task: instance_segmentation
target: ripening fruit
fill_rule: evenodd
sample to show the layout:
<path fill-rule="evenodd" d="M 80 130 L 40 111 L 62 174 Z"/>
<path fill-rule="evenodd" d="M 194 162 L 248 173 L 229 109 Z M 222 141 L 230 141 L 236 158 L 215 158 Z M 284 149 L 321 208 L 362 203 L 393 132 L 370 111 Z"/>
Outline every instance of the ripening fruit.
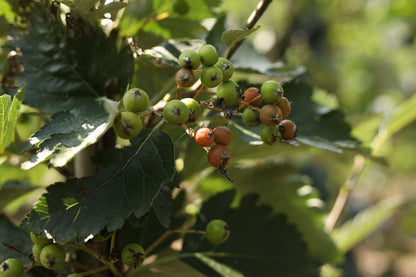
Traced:
<path fill-rule="evenodd" d="M 212 244 L 219 244 L 223 243 L 227 240 L 230 235 L 230 229 L 228 225 L 225 221 L 218 219 L 214 219 L 216 220 L 212 220 L 207 224 L 206 229 L 206 237 L 208 241 Z"/>
<path fill-rule="evenodd" d="M 134 113 L 143 111 L 148 109 L 149 103 L 149 98 L 147 94 L 144 90 L 138 88 L 134 88 L 129 90 L 124 94 L 123 99 L 123 105 L 126 109 L 126 110 Z"/>
<path fill-rule="evenodd" d="M 52 243 L 53 242 L 52 239 L 49 239 L 33 233 L 34 232 L 30 232 L 30 237 L 32 241 L 36 244 L 41 245 L 39 246 L 44 246 Z"/>
<path fill-rule="evenodd" d="M 40 254 L 43 247 L 43 246 L 36 244 L 34 244 L 32 248 L 32 252 L 34 259 L 37 264 L 38 264 L 42 263 L 40 261 Z"/>
<path fill-rule="evenodd" d="M 113 126 L 114 131 L 118 137 L 125 139 L 130 139 L 135 137 L 138 136 L 142 129 L 142 122 L 139 116 L 134 113 L 127 111 L 123 111 L 117 115 L 114 121 Z"/>
<path fill-rule="evenodd" d="M 290 114 L 291 110 L 291 103 L 286 97 L 282 97 L 282 98 L 276 105 L 281 109 L 282 113 L 282 118 L 284 118 L 288 116 Z"/>
<path fill-rule="evenodd" d="M 201 81 L 204 86 L 208 88 L 212 88 L 218 86 L 223 80 L 223 75 L 221 69 L 215 66 L 210 66 L 212 67 L 208 67 L 203 70 L 201 76 Z"/>
<path fill-rule="evenodd" d="M 295 123 L 293 121 L 289 120 L 283 120 L 279 125 L 280 132 L 283 139 L 288 140 L 294 139 L 297 135 L 297 127 Z"/>
<path fill-rule="evenodd" d="M 199 103 L 199 102 L 192 98 L 184 98 L 180 100 L 188 107 L 189 111 L 189 117 L 187 121 L 189 123 L 195 122 L 199 118 L 202 113 L 202 108 Z"/>
<path fill-rule="evenodd" d="M 189 109 L 186 104 L 180 101 L 180 100 L 175 99 L 170 101 L 165 105 L 165 106 L 163 110 L 163 114 L 165 118 L 169 123 L 179 125 L 184 123 L 188 121 L 189 115 Z"/>
<path fill-rule="evenodd" d="M 283 88 L 278 82 L 271 80 L 264 82 L 261 88 L 261 93 L 263 98 L 265 102 L 272 104 L 273 103 L 279 102 L 283 96 Z"/>
<path fill-rule="evenodd" d="M 231 157 L 230 152 L 225 146 L 218 144 L 214 146 L 209 149 L 208 154 L 208 162 L 213 166 L 218 168 L 223 167 L 225 167 L 228 163 Z"/>
<path fill-rule="evenodd" d="M 0 264 L 0 277 L 22 277 L 24 273 L 24 268 L 22 264 L 19 260 L 13 258 L 9 258 L 4 261 Z"/>
<path fill-rule="evenodd" d="M 276 126 L 271 127 L 267 126 L 263 126 L 260 132 L 260 136 L 263 142 L 267 144 L 272 144 L 276 142 L 278 140 L 280 132 L 278 127 Z"/>
<path fill-rule="evenodd" d="M 193 69 L 197 69 L 200 65 L 200 57 L 197 52 L 196 52 L 192 50 L 184 50 L 180 55 L 178 59 L 180 66 L 184 68 Z"/>
<path fill-rule="evenodd" d="M 64 263 L 66 254 L 64 248 L 61 246 L 57 244 L 51 244 L 42 248 L 40 255 L 40 259 L 41 263 L 45 268 L 55 270 L 55 269 L 59 269 Z"/>
<path fill-rule="evenodd" d="M 277 106 L 269 104 L 262 107 L 260 111 L 260 119 L 263 124 L 267 126 L 275 126 L 279 124 L 282 119 L 282 114 L 281 110 Z"/>
<path fill-rule="evenodd" d="M 233 69 L 233 64 L 227 59 L 223 57 L 220 57 L 215 65 L 221 69 L 223 74 L 223 81 L 228 81 L 231 77 L 233 73 L 234 67 Z"/>
<path fill-rule="evenodd" d="M 175 0 L 174 4 L 173 5 L 173 10 L 176 14 L 177 13 L 181 15 L 184 15 L 188 13 L 190 9 L 189 4 L 184 0 Z"/>
<path fill-rule="evenodd" d="M 239 86 L 236 82 L 230 80 L 222 83 L 218 86 L 216 94 L 218 98 L 222 98 L 225 105 L 228 106 L 236 105 L 239 102 L 240 98 L 241 90 Z"/>
<path fill-rule="evenodd" d="M 124 246 L 121 253 L 121 260 L 125 265 L 132 266 L 135 268 L 142 263 L 146 255 L 145 256 L 145 251 L 142 246 L 136 243 L 131 243 Z"/>
<path fill-rule="evenodd" d="M 74 273 L 67 275 L 67 277 L 81 277 L 83 276 L 79 273 Z"/>
<path fill-rule="evenodd" d="M 207 147 L 211 145 L 214 141 L 215 135 L 214 137 L 214 132 L 210 128 L 204 127 L 205 128 L 200 128 L 196 131 L 194 135 L 194 139 L 197 144 L 202 147 Z"/>
<path fill-rule="evenodd" d="M 187 68 L 182 68 L 176 73 L 175 78 L 176 82 L 178 86 L 186 88 L 190 87 L 196 82 L 196 78 L 192 70 L 191 70 Z"/>
<path fill-rule="evenodd" d="M 198 53 L 200 57 L 202 64 L 206 65 L 207 66 L 211 66 L 217 63 L 217 62 L 219 58 L 216 50 L 215 47 L 209 44 L 207 44 L 202 46 L 198 49 Z"/>
<path fill-rule="evenodd" d="M 218 144 L 226 146 L 230 144 L 232 140 L 233 136 L 232 131 L 228 128 L 224 126 L 219 126 L 213 129 L 214 136 L 214 140 L 216 144 Z"/>
<path fill-rule="evenodd" d="M 252 106 L 257 106 L 261 104 L 262 100 L 263 100 L 259 89 L 254 87 L 250 87 L 244 91 L 244 101 L 248 103 Z M 255 99 L 257 100 L 252 100 Z"/>
<path fill-rule="evenodd" d="M 254 110 L 249 108 L 246 108 L 243 113 L 242 116 L 242 120 L 245 125 L 249 127 L 253 127 L 257 126 L 261 123 L 260 118 L 260 113 L 258 110 Z"/>

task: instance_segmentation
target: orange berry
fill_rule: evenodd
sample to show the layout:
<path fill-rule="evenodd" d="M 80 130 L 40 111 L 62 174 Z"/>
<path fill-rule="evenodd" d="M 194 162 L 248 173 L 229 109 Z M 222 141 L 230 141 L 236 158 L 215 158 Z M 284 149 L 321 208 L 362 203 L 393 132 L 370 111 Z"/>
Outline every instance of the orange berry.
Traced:
<path fill-rule="evenodd" d="M 297 135 L 297 127 L 295 123 L 293 121 L 289 120 L 282 120 L 279 125 L 279 129 L 281 133 L 281 137 L 286 140 L 290 140 L 295 138 Z"/>
<path fill-rule="evenodd" d="M 231 157 L 230 152 L 225 146 L 218 144 L 214 146 L 208 151 L 208 162 L 213 166 L 218 168 L 222 168 L 226 166 L 228 163 Z"/>
<path fill-rule="evenodd" d="M 218 126 L 213 130 L 215 139 L 214 140 L 216 144 L 220 144 L 225 146 L 230 144 L 232 140 L 233 136 L 232 131 L 228 128 L 224 126 Z"/>
<path fill-rule="evenodd" d="M 244 101 L 248 103 L 253 106 L 258 106 L 262 101 L 263 100 L 260 92 L 260 89 L 254 87 L 250 87 L 244 91 Z M 257 98 L 256 100 L 253 101 L 254 98 Z M 260 97 L 258 98 L 256 97 Z"/>
<path fill-rule="evenodd" d="M 207 147 L 211 145 L 214 141 L 215 138 L 214 133 L 210 128 L 208 128 L 204 127 L 197 130 L 194 135 L 194 139 L 196 143 L 202 147 Z"/>
<path fill-rule="evenodd" d="M 282 117 L 284 118 L 288 116 L 290 114 L 291 110 L 291 103 L 286 97 L 282 97 L 282 98 L 277 104 L 277 106 L 281 109 L 282 113 Z"/>

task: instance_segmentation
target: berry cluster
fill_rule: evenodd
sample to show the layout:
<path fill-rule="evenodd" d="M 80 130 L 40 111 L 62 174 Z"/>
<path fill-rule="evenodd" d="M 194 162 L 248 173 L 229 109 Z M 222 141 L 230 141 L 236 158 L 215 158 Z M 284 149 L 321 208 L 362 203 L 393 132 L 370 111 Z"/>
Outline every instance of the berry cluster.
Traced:
<path fill-rule="evenodd" d="M 66 253 L 63 247 L 59 245 L 54 243 L 51 239 L 45 238 L 31 232 L 30 237 L 34 244 L 32 251 L 33 257 L 36 264 L 41 265 L 46 268 L 54 270 L 61 268 L 64 263 L 65 259 Z"/>

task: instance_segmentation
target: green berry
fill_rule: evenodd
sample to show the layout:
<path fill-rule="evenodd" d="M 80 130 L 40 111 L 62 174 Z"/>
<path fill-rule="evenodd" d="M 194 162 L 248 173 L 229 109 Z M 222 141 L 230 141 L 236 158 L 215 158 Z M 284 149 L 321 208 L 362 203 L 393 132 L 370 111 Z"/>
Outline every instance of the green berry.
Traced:
<path fill-rule="evenodd" d="M 133 113 L 128 111 L 124 111 L 124 112 L 119 113 L 116 117 L 113 124 L 113 128 L 117 136 L 124 139 L 130 139 L 135 137 L 138 136 L 142 129 L 142 122 L 139 116 Z"/>
<path fill-rule="evenodd" d="M 196 78 L 192 70 L 186 68 L 182 68 L 176 73 L 175 78 L 176 82 L 178 86 L 183 87 L 185 88 L 190 87 L 195 83 L 196 79 Z"/>
<path fill-rule="evenodd" d="M 265 102 L 270 103 L 270 104 L 279 102 L 282 99 L 283 95 L 283 88 L 278 82 L 271 80 L 264 82 L 261 88 L 261 93 L 263 98 Z"/>
<path fill-rule="evenodd" d="M 55 269 L 59 269 L 64 263 L 66 254 L 64 248 L 61 246 L 57 244 L 52 244 L 46 246 L 42 248 L 40 255 L 40 259 L 41 263 L 45 268 L 55 270 Z"/>
<path fill-rule="evenodd" d="M 218 86 L 216 94 L 218 98 L 222 98 L 223 99 L 223 103 L 228 106 L 235 105 L 239 102 L 241 93 L 241 89 L 237 83 L 231 80 L 224 82 Z"/>
<path fill-rule="evenodd" d="M 38 264 L 42 263 L 40 261 L 40 254 L 43 247 L 43 246 L 36 244 L 34 244 L 32 248 L 32 252 L 34 259 L 37 264 Z"/>
<path fill-rule="evenodd" d="M 145 257 L 145 251 L 142 246 L 136 243 L 130 243 L 125 246 L 122 250 L 121 255 L 121 259 L 123 263 L 127 265 L 132 266 L 135 268 L 142 263 Z"/>
<path fill-rule="evenodd" d="M 30 232 L 30 237 L 32 241 L 36 244 L 41 245 L 39 246 L 44 246 L 52 243 L 53 242 L 52 239 L 49 239 L 33 233 L 34 232 Z"/>
<path fill-rule="evenodd" d="M 200 65 L 200 57 L 197 52 L 190 50 L 184 50 L 180 55 L 178 59 L 180 66 L 184 68 L 193 69 L 197 69 Z"/>
<path fill-rule="evenodd" d="M 279 132 L 279 127 L 275 126 L 271 127 L 267 126 L 263 126 L 260 132 L 260 136 L 263 142 L 267 144 L 272 144 L 276 142 L 279 137 L 280 131 Z"/>
<path fill-rule="evenodd" d="M 234 67 L 233 69 L 233 65 L 228 59 L 221 57 L 220 57 L 215 65 L 221 69 L 223 74 L 223 81 L 226 81 L 230 79 L 233 73 Z"/>
<path fill-rule="evenodd" d="M 1 263 L 0 266 L 0 277 L 19 277 L 23 276 L 24 272 L 24 268 L 22 264 L 19 260 L 13 258 L 9 258 Z"/>
<path fill-rule="evenodd" d="M 175 99 L 170 101 L 166 104 L 166 105 L 163 110 L 163 114 L 165 118 L 169 123 L 179 125 L 185 123 L 189 118 L 189 113 L 190 113 L 189 109 L 186 104 L 180 101 L 180 100 Z"/>
<path fill-rule="evenodd" d="M 189 117 L 187 121 L 187 122 L 191 123 L 197 121 L 200 116 L 202 113 L 202 109 L 199 103 L 195 99 L 191 98 L 185 98 L 180 100 L 188 107 L 189 111 Z"/>
<path fill-rule="evenodd" d="M 210 66 L 212 67 L 208 67 L 203 70 L 201 76 L 201 81 L 204 86 L 208 88 L 212 88 L 218 86 L 223 80 L 223 75 L 221 69 L 215 66 Z"/>
<path fill-rule="evenodd" d="M 83 276 L 79 273 L 74 273 L 67 275 L 67 277 L 81 277 Z"/>
<path fill-rule="evenodd" d="M 245 125 L 249 127 L 253 127 L 257 126 L 261 123 L 260 118 L 260 114 L 258 110 L 254 110 L 249 108 L 246 108 L 243 113 L 242 116 L 242 120 Z"/>
<path fill-rule="evenodd" d="M 230 234 L 230 229 L 226 222 L 222 220 L 218 219 L 216 219 L 209 222 L 206 228 L 206 236 L 208 241 L 212 244 L 220 244 L 225 242 L 228 238 Z"/>
<path fill-rule="evenodd" d="M 173 5 L 173 9 L 175 13 L 177 13 L 181 15 L 184 15 L 188 13 L 190 9 L 189 4 L 184 0 L 176 0 Z"/>
<path fill-rule="evenodd" d="M 207 44 L 202 46 L 198 49 L 198 53 L 201 59 L 202 64 L 206 65 L 207 66 L 211 66 L 217 63 L 217 62 L 219 58 L 216 50 L 214 46 Z"/>
<path fill-rule="evenodd" d="M 149 103 L 149 98 L 147 94 L 144 90 L 138 88 L 134 88 L 129 90 L 124 94 L 123 99 L 123 104 L 127 111 L 133 112 L 134 113 L 143 111 L 147 109 L 148 109 Z"/>

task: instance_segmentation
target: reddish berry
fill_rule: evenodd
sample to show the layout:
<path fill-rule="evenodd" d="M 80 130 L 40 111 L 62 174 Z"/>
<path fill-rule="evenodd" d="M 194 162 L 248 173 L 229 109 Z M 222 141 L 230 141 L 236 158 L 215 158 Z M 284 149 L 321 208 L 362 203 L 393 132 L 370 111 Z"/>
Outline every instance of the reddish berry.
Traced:
<path fill-rule="evenodd" d="M 282 97 L 282 98 L 277 104 L 277 106 L 281 109 L 282 113 L 282 118 L 284 118 L 288 116 L 290 114 L 291 110 L 291 103 L 286 97 Z"/>
<path fill-rule="evenodd" d="M 286 140 L 290 140 L 295 138 L 297 135 L 297 129 L 296 125 L 293 121 L 289 120 L 283 120 L 279 125 L 279 129 L 281 133 L 281 137 Z"/>
<path fill-rule="evenodd" d="M 216 144 L 220 144 L 225 146 L 230 144 L 232 140 L 233 135 L 231 130 L 228 128 L 224 126 L 217 126 L 213 131 L 215 139 L 214 140 Z"/>
<path fill-rule="evenodd" d="M 275 126 L 279 124 L 282 119 L 282 113 L 279 107 L 278 107 L 274 105 L 270 104 L 262 107 L 260 111 L 260 119 L 263 124 L 267 126 Z"/>
<path fill-rule="evenodd" d="M 228 163 L 231 157 L 230 152 L 225 146 L 218 144 L 214 146 L 208 151 L 208 162 L 213 166 L 218 168 L 223 167 L 225 167 Z"/>
<path fill-rule="evenodd" d="M 211 145 L 214 141 L 215 138 L 213 130 L 212 130 L 209 128 L 204 127 L 197 130 L 194 135 L 194 139 L 196 143 L 202 147 L 207 147 Z"/>
<path fill-rule="evenodd" d="M 196 79 L 194 74 L 191 69 L 186 68 L 182 68 L 176 73 L 175 78 L 176 82 L 178 86 L 183 87 L 185 88 L 190 87 L 195 83 Z"/>
<path fill-rule="evenodd" d="M 246 89 L 244 93 L 244 101 L 248 103 L 253 106 L 258 106 L 262 101 L 263 100 L 259 89 L 254 87 L 249 87 L 251 88 Z M 256 100 L 252 100 L 256 98 Z"/>

